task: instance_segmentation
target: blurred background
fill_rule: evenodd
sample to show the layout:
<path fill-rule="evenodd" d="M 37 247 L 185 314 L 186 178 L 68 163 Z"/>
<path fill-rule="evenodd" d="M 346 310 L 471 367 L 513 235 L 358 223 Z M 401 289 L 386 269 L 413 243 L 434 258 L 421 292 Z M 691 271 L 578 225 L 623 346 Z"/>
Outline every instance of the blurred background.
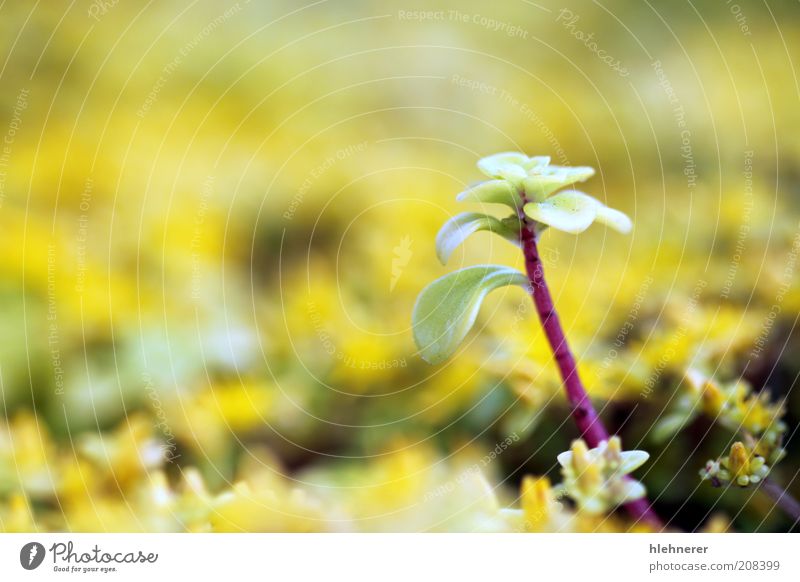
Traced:
<path fill-rule="evenodd" d="M 687 369 L 698 369 L 725 382 L 741 379 L 787 403 L 787 457 L 773 470 L 774 479 L 798 495 L 798 346 L 800 218 L 799 6 L 795 1 L 436 2 L 172 2 L 88 1 L 31 3 L 14 0 L 0 3 L 0 394 L 0 529 L 8 531 L 511 531 L 524 475 L 560 476 L 555 459 L 576 437 L 552 358 L 524 291 L 509 288 L 490 295 L 466 344 L 454 359 L 434 368 L 422 362 L 411 339 L 410 315 L 417 294 L 428 282 L 460 266 L 493 262 L 523 267 L 518 248 L 486 233 L 473 236 L 443 268 L 434 256 L 434 236 L 444 220 L 469 208 L 454 196 L 480 177 L 474 162 L 499 150 L 551 156 L 554 164 L 594 166 L 598 174 L 582 188 L 633 218 L 635 231 L 627 237 L 596 227 L 579 236 L 548 231 L 541 242 L 548 279 L 585 382 L 606 423 L 627 448 L 650 451 L 651 459 L 637 474 L 669 527 L 682 530 L 787 531 L 793 524 L 753 489 L 723 491 L 700 481 L 697 470 L 730 447 L 732 433 L 700 417 L 660 443 L 650 431 L 683 394 Z M 627 529 L 621 513 L 588 531 Z"/>

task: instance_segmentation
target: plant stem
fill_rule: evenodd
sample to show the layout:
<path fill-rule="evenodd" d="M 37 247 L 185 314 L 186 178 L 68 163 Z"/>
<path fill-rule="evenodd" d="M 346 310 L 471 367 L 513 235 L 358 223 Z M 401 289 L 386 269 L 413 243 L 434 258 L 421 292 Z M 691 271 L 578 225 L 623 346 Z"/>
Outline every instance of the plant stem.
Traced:
<path fill-rule="evenodd" d="M 765 479 L 761 482 L 760 489 L 772 499 L 776 504 L 779 507 L 797 523 L 800 522 L 800 502 L 796 499 L 779 485 L 770 479 Z"/>
<path fill-rule="evenodd" d="M 531 286 L 531 293 L 538 315 L 560 371 L 568 401 L 572 408 L 572 416 L 582 437 L 590 448 L 594 448 L 602 441 L 609 439 L 609 435 L 590 400 L 578 374 L 575 359 L 568 344 L 553 303 L 552 298 L 544 277 L 543 267 L 537 248 L 534 226 L 520 208 L 519 214 L 522 224 L 520 237 L 525 259 L 526 269 Z M 626 503 L 625 508 L 636 521 L 641 521 L 657 528 L 662 527 L 662 523 L 651 507 L 647 498 Z"/>

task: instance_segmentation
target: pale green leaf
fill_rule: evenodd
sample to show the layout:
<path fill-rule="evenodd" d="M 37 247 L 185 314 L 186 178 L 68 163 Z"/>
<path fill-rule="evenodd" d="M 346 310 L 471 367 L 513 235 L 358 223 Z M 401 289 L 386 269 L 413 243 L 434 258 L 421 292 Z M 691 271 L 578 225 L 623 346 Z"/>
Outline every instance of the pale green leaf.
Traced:
<path fill-rule="evenodd" d="M 526 174 L 524 165 L 530 163 L 528 156 L 518 152 L 504 152 L 485 157 L 480 159 L 477 164 L 479 170 L 486 175 L 493 178 L 516 179 L 524 178 Z"/>
<path fill-rule="evenodd" d="M 586 180 L 594 175 L 595 171 L 590 167 L 542 166 L 531 169 L 523 183 L 526 195 L 531 201 L 540 202 L 558 190 L 569 185 Z"/>
<path fill-rule="evenodd" d="M 418 298 L 412 316 L 414 338 L 424 360 L 432 364 L 440 363 L 450 357 L 456 350 L 474 324 L 481 304 L 486 295 L 493 290 L 508 285 L 528 286 L 528 280 L 522 273 L 509 267 L 494 265 L 481 265 L 462 269 L 439 278 L 423 289 Z"/>
<path fill-rule="evenodd" d="M 506 180 L 489 180 L 478 184 L 460 193 L 457 197 L 458 201 L 505 204 L 516 210 L 522 205 L 522 198 L 513 184 Z"/>
<path fill-rule="evenodd" d="M 550 195 L 567 185 L 556 176 L 539 175 L 532 175 L 523 180 L 523 188 L 527 199 L 533 202 L 540 202 L 546 200 Z"/>
<path fill-rule="evenodd" d="M 523 163 L 523 165 L 528 172 L 534 171 L 538 171 L 543 168 L 547 167 L 550 163 L 551 159 L 549 156 L 535 156 L 530 158 L 529 158 L 527 162 Z"/>
<path fill-rule="evenodd" d="M 601 206 L 600 202 L 584 193 L 573 190 L 567 190 L 559 193 L 541 202 L 532 202 L 524 206 L 525 214 L 536 221 L 550 226 L 559 230 L 575 234 L 584 231 L 593 223 L 597 216 L 597 210 Z"/>
<path fill-rule="evenodd" d="M 630 218 L 622 212 L 605 206 L 600 206 L 597 211 L 596 221 L 605 224 L 611 228 L 623 234 L 628 234 L 633 229 L 633 224 Z"/>
<path fill-rule="evenodd" d="M 517 242 L 519 235 L 519 229 L 514 229 L 507 221 L 503 221 L 498 218 L 480 213 L 462 213 L 454 217 L 444 224 L 436 238 L 436 252 L 441 263 L 446 264 L 453 252 L 472 234 L 479 231 L 489 231 L 500 235 L 512 242 Z M 511 217 L 518 221 L 517 217 Z"/>
<path fill-rule="evenodd" d="M 587 166 L 548 166 L 541 174 L 546 175 L 559 179 L 564 184 L 570 184 L 584 181 L 594 176 L 595 172 L 594 168 Z"/>

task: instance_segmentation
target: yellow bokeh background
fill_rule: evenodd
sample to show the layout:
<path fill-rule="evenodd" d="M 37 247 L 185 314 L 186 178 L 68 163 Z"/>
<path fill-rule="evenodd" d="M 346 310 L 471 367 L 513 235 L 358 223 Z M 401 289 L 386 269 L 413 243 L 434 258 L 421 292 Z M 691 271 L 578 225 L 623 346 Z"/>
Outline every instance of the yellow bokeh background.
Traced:
<path fill-rule="evenodd" d="M 409 318 L 417 294 L 428 282 L 463 265 L 495 263 L 524 267 L 518 248 L 485 232 L 473 236 L 443 268 L 435 259 L 434 238 L 443 221 L 466 208 L 454 195 L 481 178 L 474 165 L 479 157 L 507 149 L 551 156 L 556 164 L 594 166 L 598 175 L 582 187 L 632 217 L 635 229 L 627 238 L 597 226 L 578 236 L 548 231 L 541 242 L 548 279 L 587 386 L 609 427 L 630 446 L 651 452 L 650 468 L 641 477 L 661 514 L 677 529 L 785 530 L 790 525 L 760 497 L 737 491 L 720 492 L 698 482 L 697 469 L 728 446 L 731 436 L 699 421 L 661 445 L 646 434 L 678 393 L 686 370 L 697 367 L 726 380 L 741 377 L 787 401 L 789 435 L 796 421 L 799 211 L 798 8 L 791 2 L 688 3 L 609 2 L 595 3 L 367 2 L 87 2 L 70 3 L 5 2 L 0 8 L 0 303 L 4 320 L 0 330 L 0 529 L 8 531 L 519 531 L 525 475 L 546 475 L 558 482 L 555 458 L 576 437 L 549 350 L 524 292 L 509 288 L 487 298 L 475 329 L 455 358 L 436 368 L 422 362 L 412 341 Z M 615 531 L 629 529 L 622 514 L 603 520 L 560 524 L 556 530 Z M 796 493 L 798 456 L 790 439 L 776 476 Z M 484 456 L 513 435 L 512 443 L 488 463 Z"/>

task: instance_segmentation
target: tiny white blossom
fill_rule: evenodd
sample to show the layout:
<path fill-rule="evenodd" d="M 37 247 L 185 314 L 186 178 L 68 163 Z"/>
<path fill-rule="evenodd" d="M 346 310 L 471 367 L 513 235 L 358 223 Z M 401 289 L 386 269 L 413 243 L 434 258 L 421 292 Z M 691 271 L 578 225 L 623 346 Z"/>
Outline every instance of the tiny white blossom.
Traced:
<path fill-rule="evenodd" d="M 647 493 L 643 484 L 625 476 L 645 463 L 650 455 L 644 451 L 622 451 L 620 439 L 613 436 L 609 441 L 603 441 L 596 447 L 589 450 L 583 440 L 574 441 L 570 450 L 559 454 L 557 459 L 562 468 L 562 474 L 564 478 L 563 488 L 582 510 L 595 514 L 608 512 L 618 505 L 644 497 Z"/>

